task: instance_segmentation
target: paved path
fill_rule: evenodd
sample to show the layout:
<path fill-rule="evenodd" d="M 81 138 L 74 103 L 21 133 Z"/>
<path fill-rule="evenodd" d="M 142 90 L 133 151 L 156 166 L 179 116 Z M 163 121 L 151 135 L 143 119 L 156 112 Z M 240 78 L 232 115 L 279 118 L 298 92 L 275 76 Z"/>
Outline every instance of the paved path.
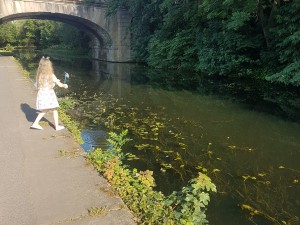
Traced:
<path fill-rule="evenodd" d="M 72 138 L 70 134 L 66 129 L 62 131 L 56 131 L 50 126 L 45 126 L 43 131 L 28 129 L 36 116 L 34 108 L 36 93 L 31 82 L 24 77 L 21 69 L 12 57 L 0 56 L 0 142 L 1 146 L 0 159 L 0 225 L 111 225 L 131 225 L 136 224 L 131 213 L 124 205 L 121 199 L 113 195 L 109 186 L 104 178 L 98 175 L 96 171 L 85 161 L 80 147 Z M 109 213 L 96 216 L 90 216 L 87 211 L 93 207 L 106 208 Z M 66 156 L 59 155 L 61 150 L 67 152 Z M 52 114 L 46 117 L 52 123 Z"/>

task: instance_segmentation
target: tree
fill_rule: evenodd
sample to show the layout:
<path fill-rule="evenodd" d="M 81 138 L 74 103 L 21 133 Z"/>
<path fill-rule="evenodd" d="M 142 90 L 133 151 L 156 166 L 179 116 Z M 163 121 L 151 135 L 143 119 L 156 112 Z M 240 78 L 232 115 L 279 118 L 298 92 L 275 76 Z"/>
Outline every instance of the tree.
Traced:
<path fill-rule="evenodd" d="M 198 54 L 199 58 L 197 67 L 198 71 L 213 75 L 224 75 L 237 74 L 242 75 L 249 74 L 250 70 L 259 63 L 260 49 L 264 49 L 264 45 L 262 42 L 263 36 L 261 30 L 257 28 L 256 6 L 257 8 L 256 2 L 250 1 L 240 1 L 228 0 L 226 1 L 214 1 L 212 5 L 210 1 L 201 1 L 199 6 L 200 28 L 198 34 Z"/>
<path fill-rule="evenodd" d="M 53 21 L 49 20 L 21 20 L 10 23 L 4 24 L 0 26 L 0 46 L 4 46 L 7 44 L 15 45 L 19 44 L 23 46 L 33 46 L 42 49 L 48 48 L 54 46 L 61 45 L 61 47 L 74 48 L 84 48 L 88 49 L 90 38 L 83 32 L 74 27 L 67 24 Z"/>
<path fill-rule="evenodd" d="M 43 48 L 47 48 L 53 45 L 55 45 L 59 44 L 59 37 L 61 33 L 59 29 L 59 23 L 47 20 L 45 21 L 36 21 L 37 26 L 39 31 L 39 34 L 40 38 L 38 43 L 36 43 L 37 46 Z"/>
<path fill-rule="evenodd" d="M 61 23 L 60 22 L 60 26 L 58 28 L 57 32 L 60 45 L 67 46 L 70 48 L 75 48 L 88 49 L 90 39 L 87 34 L 79 30 L 74 27 L 67 24 Z"/>
<path fill-rule="evenodd" d="M 33 20 L 27 20 L 22 23 L 22 25 L 20 34 L 21 44 L 24 46 L 34 46 L 36 42 L 36 37 L 35 33 L 36 31 L 36 27 Z"/>
<path fill-rule="evenodd" d="M 17 45 L 18 41 L 18 32 L 16 27 L 14 23 L 12 22 L 8 23 L 7 23 L 0 25 L 0 47 L 4 47 L 9 44 L 14 46 Z"/>
<path fill-rule="evenodd" d="M 271 31 L 274 36 L 275 44 L 275 52 L 279 60 L 279 70 L 267 78 L 268 80 L 282 83 L 287 84 L 300 85 L 300 51 L 299 53 L 300 45 L 300 1 L 286 1 L 281 3 L 276 12 L 275 17 L 275 23 Z"/>

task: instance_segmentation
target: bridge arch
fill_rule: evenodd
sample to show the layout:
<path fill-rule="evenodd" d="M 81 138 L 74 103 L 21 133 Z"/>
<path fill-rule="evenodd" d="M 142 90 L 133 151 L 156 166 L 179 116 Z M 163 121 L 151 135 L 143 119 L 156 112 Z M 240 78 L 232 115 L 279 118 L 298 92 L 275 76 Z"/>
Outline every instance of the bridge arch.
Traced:
<path fill-rule="evenodd" d="M 106 61 L 117 62 L 126 62 L 130 61 L 130 34 L 128 31 L 128 27 L 130 23 L 130 18 L 125 10 L 121 10 L 113 17 L 106 17 L 105 12 L 106 6 L 92 5 L 87 6 L 82 4 L 69 3 L 69 1 L 57 0 L 52 1 L 16 0 L 1 0 L 0 5 L 0 24 L 15 20 L 26 19 L 44 19 L 67 23 L 87 33 L 91 37 L 92 45 L 93 58 Z"/>

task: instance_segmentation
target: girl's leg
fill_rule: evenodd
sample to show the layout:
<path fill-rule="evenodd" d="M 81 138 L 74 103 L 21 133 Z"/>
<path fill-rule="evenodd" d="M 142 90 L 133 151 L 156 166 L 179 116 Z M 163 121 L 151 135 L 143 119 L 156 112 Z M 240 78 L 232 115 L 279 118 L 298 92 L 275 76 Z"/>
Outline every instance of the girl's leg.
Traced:
<path fill-rule="evenodd" d="M 42 130 L 43 129 L 39 124 L 40 121 L 44 116 L 47 112 L 49 110 L 42 110 L 38 115 L 35 120 L 31 126 L 31 128 L 38 129 Z"/>
<path fill-rule="evenodd" d="M 58 113 L 57 109 L 54 109 L 53 111 L 53 115 L 55 128 L 57 131 L 60 130 L 64 129 L 64 126 L 60 126 L 58 123 Z"/>

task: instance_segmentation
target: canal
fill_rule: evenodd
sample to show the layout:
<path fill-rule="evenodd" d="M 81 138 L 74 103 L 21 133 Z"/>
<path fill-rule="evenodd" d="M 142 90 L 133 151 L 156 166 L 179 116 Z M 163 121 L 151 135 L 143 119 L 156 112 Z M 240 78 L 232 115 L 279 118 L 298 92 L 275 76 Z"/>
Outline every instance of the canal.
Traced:
<path fill-rule="evenodd" d="M 207 214 L 211 225 L 290 224 L 300 224 L 300 95 L 299 88 L 278 86 L 246 79 L 234 80 L 222 78 L 210 79 L 190 74 L 151 70 L 145 67 L 128 64 L 117 64 L 64 57 L 52 57 L 56 76 L 62 80 L 65 71 L 70 74 L 68 90 L 57 90 L 59 96 L 71 96 L 81 102 L 79 106 L 69 112 L 73 119 L 79 122 L 86 142 L 84 147 L 95 146 L 106 147 L 105 134 L 109 131 L 119 132 L 128 129 L 131 140 L 125 147 L 124 151 L 135 156 L 127 164 L 142 170 L 153 170 L 157 185 L 156 189 L 168 194 L 181 188 L 200 171 L 210 176 L 217 187 L 218 193 L 211 195 L 212 199 Z M 41 54 L 35 51 L 25 52 L 16 52 L 16 57 L 30 74 L 30 78 L 34 79 L 37 66 Z M 254 215 L 252 209 L 259 213 Z"/>

